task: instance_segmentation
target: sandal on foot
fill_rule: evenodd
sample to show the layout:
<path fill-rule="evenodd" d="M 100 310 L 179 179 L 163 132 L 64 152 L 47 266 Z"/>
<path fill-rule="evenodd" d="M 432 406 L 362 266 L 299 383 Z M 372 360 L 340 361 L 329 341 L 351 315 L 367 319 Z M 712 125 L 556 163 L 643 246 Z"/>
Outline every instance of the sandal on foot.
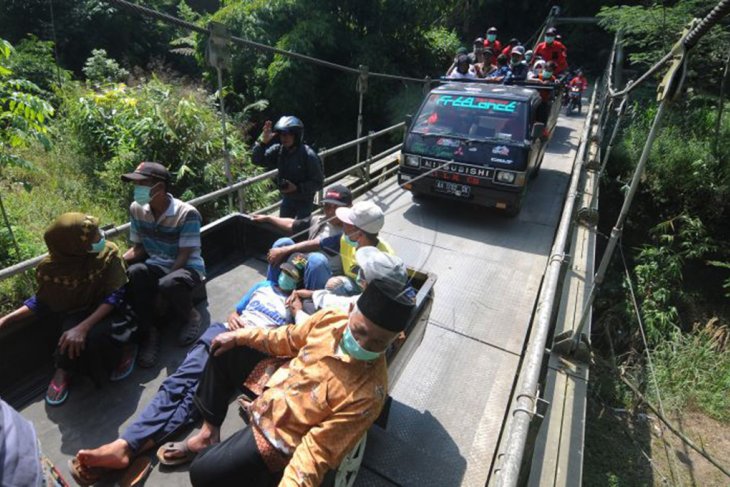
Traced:
<path fill-rule="evenodd" d="M 149 456 L 145 455 L 137 458 L 129 465 L 121 478 L 117 483 L 117 487 L 136 487 L 141 485 L 150 473 L 152 469 L 152 463 Z"/>
<path fill-rule="evenodd" d="M 69 393 L 69 382 L 68 377 L 58 386 L 53 380 L 49 383 L 45 398 L 46 403 L 53 406 L 58 406 L 65 402 L 68 397 Z"/>
<path fill-rule="evenodd" d="M 122 358 L 110 376 L 109 380 L 113 382 L 122 380 L 128 377 L 133 372 L 138 350 L 138 345 L 131 345 L 131 350 L 124 353 Z"/>
<path fill-rule="evenodd" d="M 162 465 L 171 466 L 179 466 L 191 462 L 198 453 L 190 450 L 186 440 L 178 442 L 169 442 L 162 445 L 157 451 L 157 458 Z M 181 456 L 177 456 L 170 458 L 166 457 L 164 453 L 173 453 L 178 452 L 182 454 Z"/>
<path fill-rule="evenodd" d="M 74 457 L 68 461 L 68 465 L 69 471 L 78 485 L 83 487 L 90 486 L 100 481 L 109 470 L 101 467 L 83 467 L 76 457 Z"/>
<path fill-rule="evenodd" d="M 149 368 L 154 366 L 158 362 L 161 345 L 161 338 L 159 330 L 153 327 L 149 331 L 148 336 L 143 339 L 140 345 L 137 360 L 138 365 L 143 368 Z"/>

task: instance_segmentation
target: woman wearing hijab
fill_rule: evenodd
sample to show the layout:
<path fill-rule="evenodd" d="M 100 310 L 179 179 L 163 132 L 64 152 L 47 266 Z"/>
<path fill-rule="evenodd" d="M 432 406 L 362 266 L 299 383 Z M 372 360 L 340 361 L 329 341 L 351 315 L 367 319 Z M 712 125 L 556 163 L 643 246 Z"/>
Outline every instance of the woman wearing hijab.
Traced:
<path fill-rule="evenodd" d="M 68 398 L 70 373 L 84 370 L 98 386 L 112 369 L 111 380 L 121 380 L 131 373 L 134 363 L 133 350 L 124 346 L 133 331 L 128 317 L 114 311 L 124 311 L 124 286 L 127 281 L 124 263 L 118 248 L 114 243 L 106 241 L 95 217 L 80 213 L 64 213 L 45 232 L 44 237 L 49 254 L 36 268 L 38 291 L 17 310 L 0 319 L 0 328 L 14 321 L 35 316 L 49 316 L 61 326 L 61 335 L 54 355 L 56 371 L 47 390 L 46 400 L 49 405 L 60 405 Z"/>

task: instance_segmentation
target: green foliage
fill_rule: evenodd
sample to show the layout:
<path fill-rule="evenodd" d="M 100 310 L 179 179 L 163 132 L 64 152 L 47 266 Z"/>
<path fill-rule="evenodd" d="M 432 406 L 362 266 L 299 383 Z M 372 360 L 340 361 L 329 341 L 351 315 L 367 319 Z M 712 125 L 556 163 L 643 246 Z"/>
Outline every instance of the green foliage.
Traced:
<path fill-rule="evenodd" d="M 348 66 L 366 65 L 371 70 L 420 78 L 426 76 L 437 77 L 444 71 L 460 41 L 450 29 L 433 25 L 434 20 L 445 7 L 442 1 L 350 2 L 288 0 L 254 1 L 248 2 L 227 2 L 211 19 L 225 24 L 234 35 Z M 247 99 L 265 98 L 271 100 L 271 110 L 274 114 L 295 113 L 305 121 L 309 141 L 322 146 L 335 144 L 353 135 L 352 122 L 357 114 L 356 74 L 346 74 L 279 55 L 271 55 L 234 45 L 231 78 L 232 87 Z M 402 83 L 370 78 L 364 101 L 366 130 L 379 128 L 402 119 L 402 109 L 382 109 L 392 102 L 396 102 L 405 91 Z M 200 56 L 205 46 L 202 42 L 197 45 Z"/>
<path fill-rule="evenodd" d="M 53 97 L 53 93 L 59 83 L 63 84 L 71 80 L 71 75 L 69 71 L 57 67 L 54 56 L 53 42 L 40 40 L 35 35 L 30 35 L 18 43 L 14 55 L 9 60 L 8 66 L 17 77 L 25 79 L 34 83 L 43 91 L 44 97 Z"/>
<path fill-rule="evenodd" d="M 729 334 L 727 327 L 717 327 L 712 320 L 708 325 L 688 334 L 678 335 L 674 340 L 661 342 L 652 355 L 656 371 L 658 385 L 664 400 L 665 408 L 678 411 L 689 406 L 700 409 L 715 419 L 726 422 L 730 421 L 730 355 L 730 349 L 726 348 Z"/>
<path fill-rule="evenodd" d="M 694 17 L 705 17 L 716 4 L 717 0 L 684 0 L 668 6 L 663 2 L 653 2 L 649 6 L 639 5 L 629 6 L 625 5 L 603 7 L 598 14 L 600 25 L 612 32 L 623 31 L 625 36 L 624 44 L 630 51 L 629 60 L 643 69 L 657 62 L 679 40 L 683 30 Z M 691 84 L 715 91 L 716 81 L 722 71 L 727 54 L 726 46 L 730 44 L 730 31 L 718 24 L 691 50 L 688 80 Z"/>
<path fill-rule="evenodd" d="M 13 71 L 8 66 L 8 60 L 12 58 L 14 50 L 10 43 L 0 38 L 0 167 L 12 165 L 24 165 L 28 162 L 17 155 L 16 149 L 25 146 L 32 140 L 38 140 L 47 150 L 50 146 L 50 142 L 46 136 L 46 123 L 55 111 L 48 101 L 39 96 L 41 90 L 33 83 L 27 80 L 19 78 L 11 78 Z"/>
<path fill-rule="evenodd" d="M 134 87 L 121 84 L 109 85 L 99 91 L 79 87 L 75 91 L 68 90 L 64 100 L 64 118 L 78 142 L 82 157 L 78 163 L 84 172 L 100 183 L 102 192 L 115 204 L 124 205 L 129 201 L 129 188 L 119 181 L 119 174 L 133 170 L 141 160 L 159 161 L 168 166 L 174 176 L 174 190 L 186 200 L 226 184 L 223 151 L 223 139 L 220 119 L 215 109 L 214 98 L 201 90 L 166 82 L 154 77 L 148 83 Z M 233 163 L 231 169 L 235 179 L 255 172 L 248 158 L 248 150 L 235 126 L 229 128 L 229 149 Z M 251 204 L 261 198 L 263 189 L 247 191 Z"/>
<path fill-rule="evenodd" d="M 92 84 L 99 85 L 125 81 L 129 74 L 127 70 L 120 67 L 115 60 L 108 57 L 105 49 L 94 49 L 91 56 L 86 61 L 83 70 L 82 70 L 88 82 Z"/>

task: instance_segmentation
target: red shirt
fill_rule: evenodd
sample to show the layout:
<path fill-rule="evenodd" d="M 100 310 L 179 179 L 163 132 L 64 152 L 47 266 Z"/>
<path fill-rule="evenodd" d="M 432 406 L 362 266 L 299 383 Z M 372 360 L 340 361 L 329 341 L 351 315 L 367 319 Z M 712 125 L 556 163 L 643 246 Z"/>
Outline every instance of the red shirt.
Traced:
<path fill-rule="evenodd" d="M 551 43 L 542 42 L 535 48 L 533 59 L 535 59 L 539 56 L 547 62 L 550 61 L 554 61 L 557 65 L 555 72 L 556 75 L 568 68 L 567 57 L 567 49 L 560 41 L 554 41 Z"/>
<path fill-rule="evenodd" d="M 492 42 L 488 40 L 484 40 L 484 47 L 489 49 L 492 50 L 493 54 L 495 58 L 501 53 L 502 47 L 501 43 L 498 39 Z"/>
<path fill-rule="evenodd" d="M 509 57 L 510 55 L 511 57 L 511 53 L 514 46 L 508 45 L 501 51 L 501 54 L 503 54 Z"/>
<path fill-rule="evenodd" d="M 581 91 L 584 91 L 587 87 L 588 86 L 587 79 L 583 76 L 576 76 L 569 82 L 569 86 L 571 87 L 575 86 L 579 87 Z"/>

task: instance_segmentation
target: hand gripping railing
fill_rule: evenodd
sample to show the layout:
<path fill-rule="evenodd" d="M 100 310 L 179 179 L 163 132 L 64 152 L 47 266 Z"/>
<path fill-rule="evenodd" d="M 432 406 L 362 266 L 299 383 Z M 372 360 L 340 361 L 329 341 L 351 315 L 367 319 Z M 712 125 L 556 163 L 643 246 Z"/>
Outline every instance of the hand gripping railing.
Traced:
<path fill-rule="evenodd" d="M 334 155 L 362 143 L 368 144 L 368 153 L 366 158 L 363 162 L 349 167 L 324 179 L 326 185 L 364 167 L 369 174 L 369 165 L 401 149 L 399 144 L 379 154 L 371 156 L 372 140 L 388 134 L 395 133 L 404 128 L 405 124 L 400 123 L 332 148 L 319 152 L 320 158 L 325 162 L 325 157 Z M 216 200 L 259 182 L 276 177 L 279 171 L 275 169 L 242 180 L 225 187 L 187 201 L 196 207 Z M 0 270 L 0 281 L 11 277 L 33 268 L 48 254 L 44 254 L 39 256 L 29 259 Z M 113 237 L 129 230 L 129 222 L 104 231 L 107 237 Z"/>

